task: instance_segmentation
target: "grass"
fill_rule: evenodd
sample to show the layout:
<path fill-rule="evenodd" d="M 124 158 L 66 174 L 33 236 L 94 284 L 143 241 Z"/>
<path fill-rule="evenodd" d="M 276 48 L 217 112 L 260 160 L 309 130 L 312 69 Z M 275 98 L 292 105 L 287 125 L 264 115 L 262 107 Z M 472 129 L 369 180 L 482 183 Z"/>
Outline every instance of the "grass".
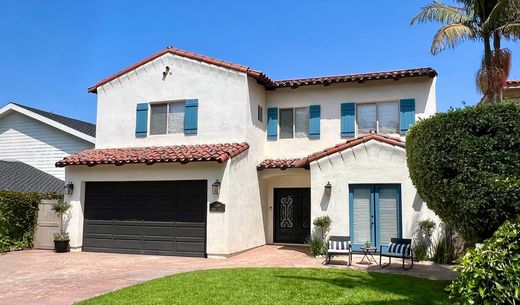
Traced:
<path fill-rule="evenodd" d="M 322 304 L 326 305 L 347 304 L 404 304 L 444 304 L 447 300 L 447 295 L 444 289 L 448 282 L 426 280 L 407 276 L 338 269 L 307 269 L 249 268 L 247 269 L 225 269 L 190 272 L 161 278 L 116 291 L 81 302 L 80 305 L 157 304 L 203 305 L 287 305 Z"/>

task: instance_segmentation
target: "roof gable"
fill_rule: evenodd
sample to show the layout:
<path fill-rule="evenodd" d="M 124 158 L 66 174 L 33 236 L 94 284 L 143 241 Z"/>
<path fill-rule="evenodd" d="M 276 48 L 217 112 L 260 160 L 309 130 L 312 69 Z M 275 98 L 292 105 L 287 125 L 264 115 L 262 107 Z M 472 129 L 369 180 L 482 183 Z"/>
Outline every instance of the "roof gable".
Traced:
<path fill-rule="evenodd" d="M 96 125 L 91 123 L 67 117 L 38 109 L 15 103 L 10 103 L 0 109 L 0 118 L 5 115 L 13 111 L 17 112 L 37 120 L 75 136 L 91 143 L 95 143 L 95 139 Z"/>
<path fill-rule="evenodd" d="M 293 79 L 273 81 L 264 73 L 246 66 L 225 61 L 170 47 L 166 48 L 108 77 L 96 83 L 88 89 L 88 93 L 97 93 L 97 88 L 106 84 L 144 65 L 149 62 L 166 54 L 171 54 L 181 56 L 190 59 L 221 67 L 244 73 L 254 78 L 258 83 L 271 90 L 284 87 L 295 88 L 300 86 L 319 85 L 323 85 L 327 86 L 334 83 L 340 83 L 355 82 L 362 83 L 366 81 L 389 79 L 398 80 L 402 78 L 423 77 L 427 77 L 432 78 L 437 76 L 437 72 L 430 67 L 424 68 L 400 70 L 377 72 L 354 74 Z"/>
<path fill-rule="evenodd" d="M 370 134 L 347 140 L 347 141 L 325 149 L 319 152 L 313 153 L 306 157 L 298 159 L 268 159 L 263 161 L 257 166 L 257 170 L 272 169 L 278 168 L 284 170 L 290 168 L 309 168 L 311 162 L 317 161 L 320 159 L 359 145 L 373 140 L 384 143 L 403 148 L 405 148 L 405 142 L 400 139 L 378 134 Z"/>

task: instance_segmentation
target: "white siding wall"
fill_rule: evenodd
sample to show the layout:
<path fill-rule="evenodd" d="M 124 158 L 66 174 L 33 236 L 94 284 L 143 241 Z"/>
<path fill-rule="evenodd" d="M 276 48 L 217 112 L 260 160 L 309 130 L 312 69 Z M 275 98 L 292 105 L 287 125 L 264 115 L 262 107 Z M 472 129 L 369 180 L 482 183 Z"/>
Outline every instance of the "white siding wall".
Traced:
<path fill-rule="evenodd" d="M 65 179 L 64 168 L 55 168 L 55 162 L 68 155 L 87 149 L 93 148 L 93 144 L 78 138 L 55 128 L 16 112 L 12 112 L 0 119 L 0 160 L 15 160 L 23 162 L 63 180 Z"/>

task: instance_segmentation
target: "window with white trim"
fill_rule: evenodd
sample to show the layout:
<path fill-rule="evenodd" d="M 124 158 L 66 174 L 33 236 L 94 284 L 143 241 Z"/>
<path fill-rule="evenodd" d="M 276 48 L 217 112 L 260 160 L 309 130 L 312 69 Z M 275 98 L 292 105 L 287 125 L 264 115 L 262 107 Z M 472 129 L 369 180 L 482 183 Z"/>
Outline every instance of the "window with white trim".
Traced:
<path fill-rule="evenodd" d="M 167 134 L 184 133 L 184 120 L 185 108 L 184 101 L 181 102 L 174 102 L 164 103 L 150 104 L 150 108 L 151 112 L 150 117 L 150 134 L 153 135 Z"/>
<path fill-rule="evenodd" d="M 297 138 L 303 138 L 309 136 L 309 107 L 299 108 L 280 109 L 279 117 L 280 135 L 280 139 Z"/>
<path fill-rule="evenodd" d="M 357 121 L 358 135 L 367 134 L 373 132 L 381 134 L 399 134 L 399 106 L 398 102 L 382 102 L 380 103 L 357 104 Z"/>

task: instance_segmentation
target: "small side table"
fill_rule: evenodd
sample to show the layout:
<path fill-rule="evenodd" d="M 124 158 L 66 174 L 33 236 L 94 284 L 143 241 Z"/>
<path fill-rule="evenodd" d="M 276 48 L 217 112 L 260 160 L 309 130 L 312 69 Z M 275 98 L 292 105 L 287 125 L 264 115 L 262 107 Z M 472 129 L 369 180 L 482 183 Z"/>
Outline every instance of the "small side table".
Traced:
<path fill-rule="evenodd" d="M 377 253 L 377 247 L 362 247 L 361 249 L 363 252 L 364 256 L 361 261 L 362 264 L 365 260 L 365 258 L 366 258 L 369 265 L 370 265 L 373 263 L 378 264 L 376 259 L 372 256 Z"/>

